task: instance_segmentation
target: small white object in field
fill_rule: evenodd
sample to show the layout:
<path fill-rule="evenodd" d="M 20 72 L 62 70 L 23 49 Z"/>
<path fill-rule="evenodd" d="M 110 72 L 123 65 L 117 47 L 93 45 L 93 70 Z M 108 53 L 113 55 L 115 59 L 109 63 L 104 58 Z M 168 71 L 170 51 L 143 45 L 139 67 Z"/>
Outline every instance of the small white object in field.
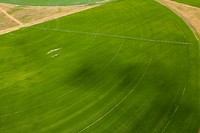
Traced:
<path fill-rule="evenodd" d="M 56 54 L 52 56 L 52 58 L 56 57 L 60 54 Z"/>
<path fill-rule="evenodd" d="M 60 50 L 62 48 L 58 48 L 56 49 L 51 50 L 46 54 L 49 54 L 56 51 Z"/>

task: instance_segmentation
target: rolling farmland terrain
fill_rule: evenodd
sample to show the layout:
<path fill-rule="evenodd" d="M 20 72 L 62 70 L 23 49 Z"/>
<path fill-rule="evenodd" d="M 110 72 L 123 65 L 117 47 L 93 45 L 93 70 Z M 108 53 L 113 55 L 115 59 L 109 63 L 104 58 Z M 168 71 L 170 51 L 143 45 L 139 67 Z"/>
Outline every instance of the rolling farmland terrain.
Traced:
<path fill-rule="evenodd" d="M 200 87 L 199 71 L 200 67 L 199 60 L 199 43 L 193 32 L 184 21 L 168 8 L 153 0 L 122 0 L 118 1 L 113 1 L 94 8 L 43 23 L 28 27 L 6 34 L 0 36 L 0 133 L 80 133 L 84 132 L 89 133 L 198 133 L 200 120 L 200 98 L 199 85 Z M 25 2 L 21 0 L 9 0 L 8 2 L 17 4 L 32 5 L 67 5 L 76 4 L 75 1 L 37 1 L 29 0 Z M 92 1 L 77 0 L 76 2 L 84 3 Z M 1 3 L 6 1 L 0 0 Z"/>

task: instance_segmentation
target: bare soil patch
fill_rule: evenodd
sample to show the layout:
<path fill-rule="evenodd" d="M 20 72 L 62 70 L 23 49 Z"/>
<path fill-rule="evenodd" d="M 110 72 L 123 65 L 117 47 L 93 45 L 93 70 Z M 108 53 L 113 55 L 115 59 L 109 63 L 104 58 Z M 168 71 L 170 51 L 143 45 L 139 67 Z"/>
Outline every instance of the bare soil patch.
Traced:
<path fill-rule="evenodd" d="M 187 4 L 178 3 L 170 0 L 160 0 L 161 4 L 162 3 L 177 13 L 184 18 L 184 19 L 197 33 L 199 37 L 200 35 L 200 8 L 187 5 Z"/>
<path fill-rule="evenodd" d="M 0 13 L 0 31 L 3 30 L 4 30 L 8 28 L 18 26 L 18 24 L 13 21 L 14 20 L 9 19 L 6 15 L 1 12 Z"/>
<path fill-rule="evenodd" d="M 7 4 L 0 3 L 0 24 L 2 23 L 0 30 L 0 35 L 3 34 L 19 29 L 23 27 L 26 27 L 44 22 L 71 14 L 85 10 L 95 7 L 100 5 L 100 4 L 88 6 L 68 6 L 64 7 L 56 6 L 19 6 Z"/>

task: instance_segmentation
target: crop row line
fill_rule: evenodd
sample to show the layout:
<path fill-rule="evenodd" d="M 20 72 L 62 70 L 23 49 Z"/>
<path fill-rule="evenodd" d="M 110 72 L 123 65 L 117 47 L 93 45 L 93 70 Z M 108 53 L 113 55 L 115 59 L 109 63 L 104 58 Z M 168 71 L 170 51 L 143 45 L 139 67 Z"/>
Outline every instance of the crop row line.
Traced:
<path fill-rule="evenodd" d="M 81 34 L 90 35 L 99 36 L 108 37 L 119 38 L 123 39 L 132 40 L 144 41 L 149 42 L 159 43 L 172 44 L 176 44 L 189 45 L 192 43 L 186 42 L 172 41 L 162 40 L 154 39 L 144 38 L 136 37 L 128 36 L 118 35 L 110 34 L 106 34 L 91 32 L 78 31 L 70 30 L 64 30 L 52 28 L 35 27 L 34 27 L 32 29 L 46 30 L 59 32 L 70 33 Z"/>
<path fill-rule="evenodd" d="M 150 59 L 148 64 L 145 70 L 138 81 L 135 85 L 124 98 L 120 100 L 117 104 L 106 113 L 95 121 L 81 130 L 77 132 L 80 133 L 81 133 L 85 131 L 94 125 L 98 122 L 100 121 L 112 112 L 119 106 L 131 95 L 141 82 L 145 76 L 152 62 L 153 56 L 151 56 L 151 59 Z"/>

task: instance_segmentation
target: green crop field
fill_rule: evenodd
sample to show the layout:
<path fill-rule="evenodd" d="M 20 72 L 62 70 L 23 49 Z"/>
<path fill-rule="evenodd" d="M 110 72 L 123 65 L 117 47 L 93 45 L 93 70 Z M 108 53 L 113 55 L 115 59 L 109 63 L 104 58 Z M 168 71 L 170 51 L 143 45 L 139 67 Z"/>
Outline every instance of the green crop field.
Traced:
<path fill-rule="evenodd" d="M 89 4 L 93 4 L 100 1 L 104 1 L 102 0 L 0 0 L 0 2 L 12 4 L 23 5 L 29 5 L 42 6 L 40 5 L 45 6 L 53 6 L 51 5 L 57 6 L 72 5 L 78 5 Z"/>
<path fill-rule="evenodd" d="M 97 133 L 198 133 L 200 120 L 199 91 L 199 45 L 194 35 L 188 26 L 175 14 L 167 8 L 152 0 L 122 0 L 105 4 L 105 5 L 58 19 L 23 29 L 7 34 L 0 36 L 0 133 L 78 133 L 86 132 Z"/>
<path fill-rule="evenodd" d="M 194 6 L 200 7 L 200 0 L 173 0 L 175 1 L 187 4 Z"/>

